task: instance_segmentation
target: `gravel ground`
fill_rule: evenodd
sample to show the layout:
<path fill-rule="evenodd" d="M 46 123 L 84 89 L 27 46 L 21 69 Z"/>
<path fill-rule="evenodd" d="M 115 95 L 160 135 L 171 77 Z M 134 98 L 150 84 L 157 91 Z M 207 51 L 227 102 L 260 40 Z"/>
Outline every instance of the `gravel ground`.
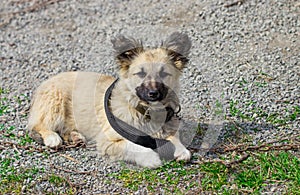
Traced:
<path fill-rule="evenodd" d="M 93 71 L 112 75 L 116 75 L 116 68 L 110 39 L 120 33 L 142 39 L 145 45 L 154 46 L 174 31 L 186 32 L 192 39 L 193 45 L 190 57 L 191 61 L 189 67 L 185 69 L 182 80 L 182 90 L 181 97 L 183 110 L 182 115 L 190 120 L 200 120 L 200 124 L 209 132 L 219 135 L 218 142 L 224 143 L 225 137 L 232 133 L 227 127 L 229 121 L 215 114 L 218 109 L 231 119 L 237 121 L 243 129 L 243 134 L 249 136 L 254 144 L 272 140 L 299 133 L 300 120 L 299 116 L 289 124 L 275 126 L 263 115 L 273 115 L 282 119 L 289 116 L 295 107 L 300 105 L 300 38 L 300 2 L 295 0 L 275 0 L 256 1 L 252 0 L 236 1 L 219 0 L 151 1 L 133 1 L 62 0 L 49 4 L 44 0 L 1 0 L 0 5 L 0 76 L 2 88 L 10 91 L 1 95 L 11 103 L 6 113 L 0 117 L 0 122 L 6 127 L 15 126 L 14 133 L 19 136 L 25 136 L 27 115 L 33 90 L 43 81 L 59 72 L 72 71 Z M 76 148 L 44 155 L 40 152 L 24 153 L 15 163 L 15 167 L 24 167 L 33 166 L 62 175 L 72 180 L 85 183 L 77 190 L 81 194 L 92 194 L 130 192 L 111 177 L 110 173 L 116 172 L 124 166 L 119 162 L 110 162 L 106 159 L 97 156 L 93 148 Z M 41 177 L 39 181 L 29 181 L 23 185 L 33 185 L 31 193 L 60 192 L 66 193 L 63 186 L 59 189 L 54 189 Z M 11 147 L 0 152 L 1 158 L 17 152 L 24 152 Z M 233 105 L 253 120 L 243 120 L 242 116 L 233 113 Z M 54 166 L 70 170 L 76 170 L 80 172 L 93 172 L 93 174 L 70 174 Z M 198 136 L 193 143 L 195 147 L 200 146 L 202 137 Z M 216 138 L 207 139 L 210 146 L 217 142 Z M 0 141 L 4 142 L 7 138 L 1 135 Z M 146 186 L 138 192 L 145 192 Z"/>

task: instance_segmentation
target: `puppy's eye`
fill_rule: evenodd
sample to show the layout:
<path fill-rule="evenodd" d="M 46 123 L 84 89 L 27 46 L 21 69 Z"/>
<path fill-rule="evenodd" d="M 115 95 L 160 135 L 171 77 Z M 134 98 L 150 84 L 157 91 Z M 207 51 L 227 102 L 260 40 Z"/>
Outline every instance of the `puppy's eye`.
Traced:
<path fill-rule="evenodd" d="M 171 74 L 168 73 L 163 71 L 160 71 L 159 74 L 160 77 L 163 78 L 164 78 L 171 75 Z"/>
<path fill-rule="evenodd" d="M 141 72 L 135 73 L 133 74 L 139 76 L 140 78 L 144 78 L 146 76 L 146 72 L 145 72 L 142 70 Z"/>

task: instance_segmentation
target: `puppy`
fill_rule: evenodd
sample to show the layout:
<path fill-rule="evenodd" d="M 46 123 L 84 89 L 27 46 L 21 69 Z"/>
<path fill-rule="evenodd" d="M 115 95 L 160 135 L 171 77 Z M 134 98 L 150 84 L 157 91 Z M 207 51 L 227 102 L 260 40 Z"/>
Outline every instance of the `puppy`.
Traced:
<path fill-rule="evenodd" d="M 175 114 L 180 108 L 179 101 L 176 95 L 179 91 L 179 78 L 183 69 L 188 63 L 188 54 L 191 47 L 191 42 L 187 35 L 176 32 L 168 37 L 159 48 L 145 49 L 140 41 L 122 36 L 118 36 L 112 40 L 113 47 L 116 53 L 116 60 L 119 65 L 119 76 L 118 80 L 110 76 L 89 72 L 70 72 L 62 73 L 47 80 L 40 85 L 35 92 L 32 102 L 28 123 L 30 134 L 34 139 L 52 148 L 59 147 L 63 142 L 72 143 L 82 141 L 96 140 L 97 150 L 102 155 L 108 156 L 114 160 L 124 160 L 145 167 L 154 168 L 162 165 L 162 160 L 156 150 L 133 142 L 120 134 L 113 128 L 105 110 L 105 102 L 109 106 L 109 110 L 114 116 L 132 127 L 137 129 L 152 138 L 166 140 L 174 145 L 174 154 L 171 155 L 177 160 L 190 160 L 191 154 L 180 141 L 178 133 L 179 121 Z M 104 96 L 113 82 L 114 86 L 108 100 Z"/>

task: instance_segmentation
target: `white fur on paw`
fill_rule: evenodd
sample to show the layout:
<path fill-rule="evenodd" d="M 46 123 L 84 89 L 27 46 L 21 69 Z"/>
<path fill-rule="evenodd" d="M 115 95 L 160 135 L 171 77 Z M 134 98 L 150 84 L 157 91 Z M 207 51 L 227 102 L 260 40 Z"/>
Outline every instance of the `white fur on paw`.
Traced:
<path fill-rule="evenodd" d="M 161 161 L 159 156 L 158 153 L 154 152 L 153 150 L 149 149 L 149 152 L 142 153 L 138 153 L 135 159 L 136 163 L 141 166 L 144 167 L 152 168 L 156 168 L 162 165 L 162 161 Z"/>
<path fill-rule="evenodd" d="M 54 133 L 53 133 L 49 135 L 44 139 L 44 144 L 49 147 L 54 148 L 60 146 L 62 144 L 62 140 L 60 136 L 58 134 Z"/>
<path fill-rule="evenodd" d="M 181 161 L 181 160 L 185 161 L 189 161 L 191 158 L 191 152 L 185 148 L 180 149 L 182 150 L 176 150 L 174 154 L 175 157 L 177 161 Z"/>

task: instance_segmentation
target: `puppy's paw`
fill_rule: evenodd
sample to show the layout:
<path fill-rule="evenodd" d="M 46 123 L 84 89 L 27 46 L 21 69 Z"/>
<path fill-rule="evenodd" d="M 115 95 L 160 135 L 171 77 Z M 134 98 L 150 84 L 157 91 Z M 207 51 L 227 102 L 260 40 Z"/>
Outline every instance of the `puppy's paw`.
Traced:
<path fill-rule="evenodd" d="M 186 161 L 190 161 L 191 157 L 191 152 L 185 148 L 181 148 L 181 149 L 175 151 L 174 156 L 177 162 L 178 161 L 182 161 L 180 160 Z"/>
<path fill-rule="evenodd" d="M 49 147 L 52 148 L 58 147 L 62 144 L 62 140 L 60 136 L 56 133 L 54 132 L 48 135 L 48 136 L 44 138 L 44 144 Z"/>
<path fill-rule="evenodd" d="M 161 161 L 159 156 L 158 153 L 157 153 L 150 149 L 150 151 L 149 152 L 137 154 L 135 161 L 136 161 L 137 165 L 139 165 L 143 167 L 154 168 L 156 168 L 162 165 L 162 161 Z"/>
<path fill-rule="evenodd" d="M 82 143 L 86 143 L 86 140 L 84 136 L 78 132 L 76 131 L 72 131 L 70 134 L 71 141 L 73 144 Z"/>

